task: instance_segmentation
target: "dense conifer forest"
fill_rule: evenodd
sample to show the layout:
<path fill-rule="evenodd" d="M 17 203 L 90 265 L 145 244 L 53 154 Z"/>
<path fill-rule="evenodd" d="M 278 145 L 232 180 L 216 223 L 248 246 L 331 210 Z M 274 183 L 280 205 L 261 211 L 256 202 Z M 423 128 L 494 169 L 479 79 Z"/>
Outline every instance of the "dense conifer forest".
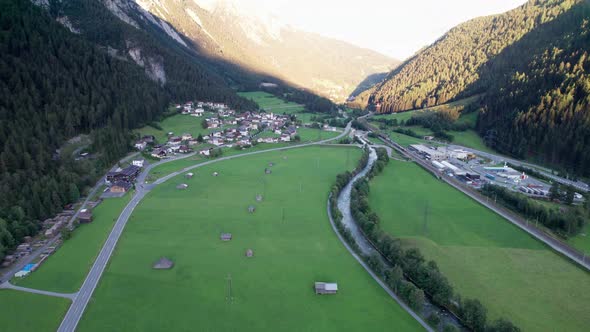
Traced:
<path fill-rule="evenodd" d="M 147 77 L 143 69 L 132 62 L 108 55 L 105 49 L 85 39 L 85 35 L 74 34 L 52 19 L 45 10 L 33 5 L 29 1 L 9 0 L 0 2 L 0 258 L 26 235 L 34 234 L 39 228 L 39 221 L 61 211 L 66 204 L 75 201 L 87 186 L 93 185 L 101 173 L 130 149 L 130 130 L 158 118 L 172 101 L 204 98 L 246 108 L 255 108 L 254 104 L 237 96 L 220 78 L 195 65 L 171 56 L 163 61 L 175 61 L 169 80 L 163 86 Z M 81 134 L 91 134 L 93 144 L 90 149 L 97 159 L 81 161 L 56 153 L 66 141 Z"/>
<path fill-rule="evenodd" d="M 557 165 L 569 172 L 590 177 L 590 60 L 588 56 L 590 49 L 590 4 L 586 1 L 574 7 L 566 13 L 532 31 L 491 61 L 482 73 L 482 77 L 490 77 L 491 86 L 483 101 L 478 123 L 479 132 L 496 150 L 522 158 L 527 158 L 553 165 Z"/>
<path fill-rule="evenodd" d="M 377 86 L 370 99 L 371 104 L 381 103 L 380 112 L 394 112 L 433 106 L 448 102 L 464 94 L 480 78 L 479 69 L 504 49 L 538 26 L 553 19 L 581 0 L 531 0 L 521 7 L 500 15 L 477 18 L 455 27 L 429 47 L 419 52 L 390 73 L 384 81 Z M 491 81 L 481 82 L 479 86 L 487 86 Z"/>

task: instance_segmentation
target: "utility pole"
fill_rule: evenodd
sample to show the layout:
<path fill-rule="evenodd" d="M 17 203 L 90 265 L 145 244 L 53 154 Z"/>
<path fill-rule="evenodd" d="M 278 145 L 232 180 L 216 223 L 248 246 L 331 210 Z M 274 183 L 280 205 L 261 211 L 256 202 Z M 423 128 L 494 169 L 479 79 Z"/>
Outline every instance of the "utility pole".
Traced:
<path fill-rule="evenodd" d="M 427 229 L 428 219 L 429 209 L 429 205 L 428 201 L 426 201 L 424 209 L 424 214 L 423 231 L 424 235 L 427 235 L 428 227 Z"/>
<path fill-rule="evenodd" d="M 231 304 L 233 303 L 232 290 L 232 281 L 231 274 L 228 274 L 228 275 L 226 279 L 228 283 L 227 285 L 228 289 L 227 287 L 228 292 L 227 297 L 228 302 Z"/>

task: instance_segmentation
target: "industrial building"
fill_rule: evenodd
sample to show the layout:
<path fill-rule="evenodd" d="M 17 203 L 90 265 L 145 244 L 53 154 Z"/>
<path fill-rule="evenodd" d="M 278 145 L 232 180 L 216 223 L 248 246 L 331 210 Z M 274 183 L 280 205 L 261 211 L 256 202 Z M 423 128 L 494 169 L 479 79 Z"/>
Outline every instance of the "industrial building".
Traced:
<path fill-rule="evenodd" d="M 410 150 L 417 152 L 419 154 L 425 158 L 430 160 L 439 161 L 445 160 L 448 158 L 447 157 L 445 153 L 421 144 L 413 144 L 415 145 L 410 145 Z"/>

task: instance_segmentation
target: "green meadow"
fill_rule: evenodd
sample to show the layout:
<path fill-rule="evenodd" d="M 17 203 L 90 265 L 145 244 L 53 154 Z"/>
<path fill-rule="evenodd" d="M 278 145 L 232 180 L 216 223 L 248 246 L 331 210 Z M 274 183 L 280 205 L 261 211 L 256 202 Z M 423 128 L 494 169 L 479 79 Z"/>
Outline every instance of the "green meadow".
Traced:
<path fill-rule="evenodd" d="M 57 292 L 70 293 L 76 292 L 81 286 L 94 261 L 120 213 L 131 198 L 131 193 L 121 198 L 107 198 L 93 210 L 93 222 L 88 224 L 82 224 L 72 233 L 72 237 L 64 242 L 62 246 L 41 265 L 36 271 L 21 279 L 14 278 L 12 282 L 20 286 Z"/>
<path fill-rule="evenodd" d="M 14 331 L 23 332 L 56 331 L 70 304 L 70 300 L 62 298 L 47 296 L 12 290 L 0 289 L 0 330 L 10 332 Z"/>
<path fill-rule="evenodd" d="M 181 175 L 155 188 L 135 209 L 79 326 L 79 331 L 342 331 L 415 331 L 422 327 L 380 288 L 339 242 L 328 221 L 326 209 L 327 196 L 337 174 L 355 166 L 362 151 L 356 148 L 308 147 L 299 149 L 272 152 L 225 161 L 197 168 L 192 179 L 186 179 Z M 314 281 L 333 281 L 339 284 L 339 294 L 331 296 L 314 295 L 313 286 Z M 171 270 L 154 270 L 151 265 L 163 255 L 176 263 Z M 220 233 L 231 232 L 233 239 L 227 242 L 220 241 Z M 190 186 L 185 190 L 176 190 L 176 185 L 182 182 Z M 253 249 L 254 257 L 245 256 L 246 249 Z M 255 213 L 247 212 L 250 205 L 255 206 Z M 272 174 L 265 174 L 264 168 L 271 168 Z M 262 195 L 262 201 L 256 201 L 256 195 Z"/>
<path fill-rule="evenodd" d="M 393 236 L 401 239 L 404 247 L 418 247 L 427 258 L 435 261 L 457 291 L 464 298 L 477 298 L 487 307 L 489 320 L 507 317 L 524 331 L 585 331 L 590 325 L 590 316 L 587 309 L 590 304 L 590 275 L 494 213 L 445 183 L 438 180 L 415 164 L 399 162 L 392 160 L 383 173 L 372 180 L 369 201 L 374 210 L 380 217 L 382 228 Z"/>

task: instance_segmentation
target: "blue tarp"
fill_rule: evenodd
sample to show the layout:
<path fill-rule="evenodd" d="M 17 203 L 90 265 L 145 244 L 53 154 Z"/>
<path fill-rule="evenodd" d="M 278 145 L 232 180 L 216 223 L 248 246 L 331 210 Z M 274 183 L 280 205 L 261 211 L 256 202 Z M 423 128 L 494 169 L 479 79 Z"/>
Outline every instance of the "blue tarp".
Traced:
<path fill-rule="evenodd" d="M 27 265 L 23 267 L 22 271 L 30 271 L 34 268 L 36 264 L 27 264 Z"/>

